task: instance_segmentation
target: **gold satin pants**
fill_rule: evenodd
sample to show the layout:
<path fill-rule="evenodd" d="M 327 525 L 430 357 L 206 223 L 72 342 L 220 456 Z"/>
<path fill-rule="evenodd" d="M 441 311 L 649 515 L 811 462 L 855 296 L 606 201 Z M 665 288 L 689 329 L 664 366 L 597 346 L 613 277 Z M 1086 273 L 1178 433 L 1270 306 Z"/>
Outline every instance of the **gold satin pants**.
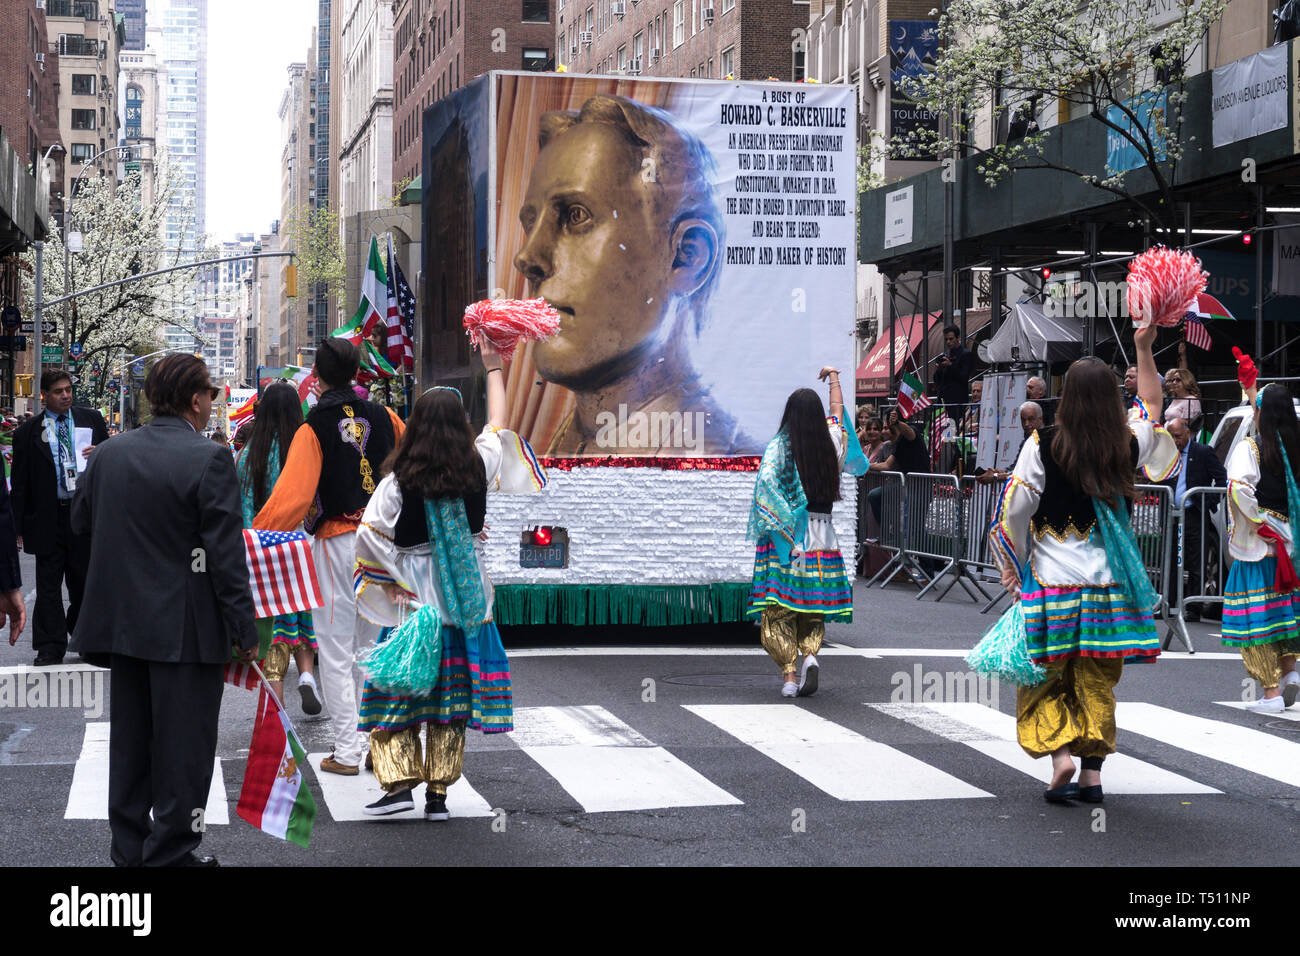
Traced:
<path fill-rule="evenodd" d="M 1017 697 L 1017 735 L 1019 744 L 1030 756 L 1038 757 L 1050 754 L 1063 746 L 1068 746 L 1070 754 L 1079 757 L 1104 757 L 1115 752 L 1116 731 L 1114 687 L 1122 675 L 1123 659 L 1076 657 L 1044 664 L 1049 676 L 1043 683 L 1033 687 L 1019 687 Z"/>
<path fill-rule="evenodd" d="M 1295 652 L 1294 641 L 1284 641 L 1250 646 L 1242 646 L 1240 650 L 1245 668 L 1250 677 L 1257 681 L 1265 691 L 1278 687 L 1284 672 L 1282 661 L 1283 657 L 1294 656 Z"/>
<path fill-rule="evenodd" d="M 414 786 L 425 781 L 430 792 L 445 794 L 448 787 L 461 777 L 465 745 L 466 720 L 458 720 L 445 725 L 430 721 L 425 723 L 426 743 L 421 757 L 420 726 L 397 731 L 371 731 L 369 737 L 374 773 L 384 790 L 390 792 L 403 786 Z"/>
<path fill-rule="evenodd" d="M 770 604 L 762 610 L 760 628 L 762 646 L 782 669 L 783 674 L 795 671 L 798 654 L 814 655 L 820 650 L 825 632 L 823 616 L 816 614 L 798 612 Z"/>
<path fill-rule="evenodd" d="M 283 642 L 275 642 L 270 645 L 261 664 L 264 676 L 268 682 L 283 681 L 287 673 L 289 662 L 292 656 L 292 650 L 289 645 Z"/>

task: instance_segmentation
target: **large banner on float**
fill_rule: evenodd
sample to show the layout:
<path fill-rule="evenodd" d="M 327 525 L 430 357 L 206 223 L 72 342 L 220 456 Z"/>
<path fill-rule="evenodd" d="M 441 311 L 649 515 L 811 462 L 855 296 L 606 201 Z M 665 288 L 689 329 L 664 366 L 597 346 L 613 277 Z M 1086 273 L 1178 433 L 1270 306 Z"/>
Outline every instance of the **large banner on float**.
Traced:
<path fill-rule="evenodd" d="M 816 376 L 822 365 L 837 366 L 851 402 L 855 292 L 856 118 L 853 89 L 806 84 L 661 81 L 604 77 L 500 74 L 495 100 L 495 222 L 488 281 L 493 295 L 515 298 L 545 297 L 563 316 L 558 337 L 519 349 L 507 372 L 509 423 L 544 457 L 597 456 L 725 457 L 759 455 L 777 429 L 787 396 L 797 387 L 815 387 L 825 402 L 827 392 Z"/>

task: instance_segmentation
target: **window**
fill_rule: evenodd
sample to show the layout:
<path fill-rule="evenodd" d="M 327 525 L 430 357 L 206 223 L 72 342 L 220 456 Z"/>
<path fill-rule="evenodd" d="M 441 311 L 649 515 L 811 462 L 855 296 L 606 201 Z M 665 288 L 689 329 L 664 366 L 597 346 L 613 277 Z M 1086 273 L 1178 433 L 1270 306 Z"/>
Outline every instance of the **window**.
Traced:
<path fill-rule="evenodd" d="M 92 130 L 96 129 L 95 116 L 95 111 L 92 109 L 88 110 L 82 109 L 73 109 L 71 112 L 71 127 L 75 130 Z"/>
<path fill-rule="evenodd" d="M 617 55 L 616 59 L 618 72 L 624 72 L 627 68 L 627 49 L 626 45 L 622 45 L 617 50 Z"/>
<path fill-rule="evenodd" d="M 594 8 L 589 6 L 586 11 L 585 20 L 585 32 L 592 33 L 594 26 Z"/>
<path fill-rule="evenodd" d="M 639 61 L 643 62 L 644 48 L 644 32 L 638 32 L 634 35 L 633 42 L 633 59 Z"/>
<path fill-rule="evenodd" d="M 84 165 L 90 161 L 94 155 L 94 145 L 86 143 L 73 143 L 71 146 L 71 158 L 73 163 L 78 166 Z"/>
<path fill-rule="evenodd" d="M 674 7 L 673 40 L 673 49 L 677 48 L 684 42 L 685 20 L 685 7 L 684 0 L 676 0 Z"/>
<path fill-rule="evenodd" d="M 734 9 L 736 0 L 722 0 L 721 9 L 724 14 Z"/>
<path fill-rule="evenodd" d="M 691 35 L 693 36 L 698 32 L 699 14 L 699 0 L 691 0 Z"/>
<path fill-rule="evenodd" d="M 542 72 L 546 71 L 550 52 L 546 49 L 534 48 L 525 48 L 523 51 L 523 61 L 522 65 L 524 70 Z"/>
<path fill-rule="evenodd" d="M 708 60 L 708 66 L 706 76 L 712 78 L 714 74 L 713 73 L 713 59 L 711 56 Z"/>
<path fill-rule="evenodd" d="M 806 54 L 800 50 L 795 50 L 792 55 L 792 80 L 799 81 L 805 78 L 806 74 Z"/>
<path fill-rule="evenodd" d="M 735 48 L 732 46 L 722 51 L 721 56 L 721 65 L 720 67 L 723 77 L 734 76 L 734 62 Z"/>
<path fill-rule="evenodd" d="M 96 76 L 93 74 L 73 74 L 72 79 L 72 93 L 75 95 L 94 95 L 96 91 Z"/>

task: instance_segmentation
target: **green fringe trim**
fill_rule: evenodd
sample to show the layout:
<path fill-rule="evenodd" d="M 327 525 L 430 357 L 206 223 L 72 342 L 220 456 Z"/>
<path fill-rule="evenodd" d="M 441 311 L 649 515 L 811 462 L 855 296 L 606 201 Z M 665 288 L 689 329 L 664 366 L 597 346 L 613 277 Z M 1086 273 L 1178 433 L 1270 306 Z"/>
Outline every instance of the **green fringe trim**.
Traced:
<path fill-rule="evenodd" d="M 663 585 L 659 586 L 507 584 L 495 586 L 494 620 L 501 625 L 528 625 L 545 624 L 596 625 L 621 624 L 660 626 L 744 621 L 751 587 L 751 582 L 724 582 L 706 585 Z"/>

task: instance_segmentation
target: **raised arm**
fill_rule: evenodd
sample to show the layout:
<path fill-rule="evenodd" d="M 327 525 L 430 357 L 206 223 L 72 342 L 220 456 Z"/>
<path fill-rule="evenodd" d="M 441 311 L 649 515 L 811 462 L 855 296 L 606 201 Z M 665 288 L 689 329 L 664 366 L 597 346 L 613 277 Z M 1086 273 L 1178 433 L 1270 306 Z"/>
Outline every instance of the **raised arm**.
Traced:
<path fill-rule="evenodd" d="M 844 403 L 839 378 L 839 370 L 830 366 L 824 366 L 818 374 L 819 380 L 825 381 L 829 380 L 829 410 L 831 415 L 837 417 L 843 422 Z"/>
<path fill-rule="evenodd" d="M 504 428 L 506 424 L 506 395 L 501 358 L 496 349 L 485 336 L 480 342 L 480 353 L 487 375 L 488 424 L 495 428 Z"/>
<path fill-rule="evenodd" d="M 1137 394 L 1146 407 L 1151 420 L 1156 423 L 1161 419 L 1162 401 L 1162 390 L 1152 350 L 1157 331 L 1155 324 L 1135 331 L 1135 346 L 1138 376 Z"/>

